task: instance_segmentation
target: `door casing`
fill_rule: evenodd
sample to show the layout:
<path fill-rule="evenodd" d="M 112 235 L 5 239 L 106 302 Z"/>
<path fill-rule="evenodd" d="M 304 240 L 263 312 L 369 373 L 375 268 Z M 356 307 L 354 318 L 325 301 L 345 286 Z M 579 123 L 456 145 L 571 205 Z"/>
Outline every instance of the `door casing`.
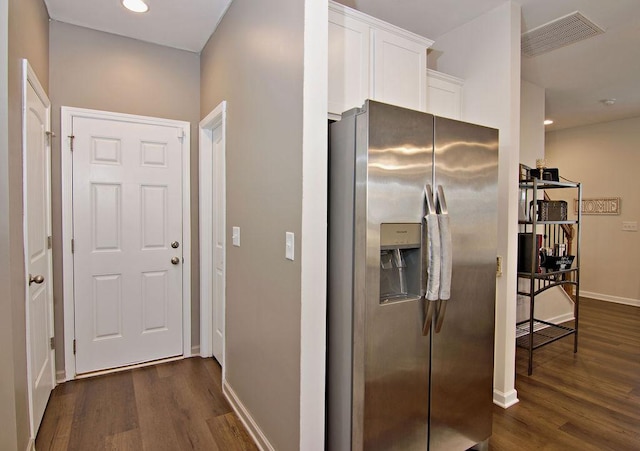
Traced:
<path fill-rule="evenodd" d="M 200 218 L 200 351 L 201 357 L 209 357 L 214 356 L 214 339 L 215 327 L 214 316 L 216 309 L 216 302 L 222 303 L 223 319 L 223 331 L 226 327 L 224 317 L 226 292 L 224 285 L 220 291 L 222 299 L 217 299 L 214 281 L 209 277 L 215 270 L 216 253 L 215 244 L 215 232 L 217 223 L 223 223 L 222 237 L 226 236 L 226 205 L 225 192 L 226 180 L 224 162 L 222 168 L 215 167 L 214 144 L 212 140 L 212 133 L 216 128 L 221 127 L 223 153 L 225 153 L 226 101 L 223 101 L 202 120 L 199 125 L 199 158 L 200 176 L 199 180 Z M 220 211 L 213 211 L 214 195 L 218 190 L 222 190 L 222 206 Z M 223 333 L 222 357 L 220 363 L 224 375 L 225 337 Z M 212 174 L 215 169 L 222 174 L 222 178 L 213 180 Z M 226 269 L 226 256 L 222 254 L 222 267 Z M 223 254 L 226 251 L 226 242 L 223 237 Z"/>
<path fill-rule="evenodd" d="M 63 300 L 64 312 L 64 342 L 65 360 L 64 381 L 73 380 L 76 376 L 76 368 L 74 352 L 75 326 L 74 282 L 73 255 L 71 245 L 73 237 L 73 183 L 71 139 L 73 118 L 78 117 L 139 123 L 174 127 L 182 130 L 182 241 L 184 261 L 182 267 L 183 287 L 182 291 L 183 313 L 183 358 L 191 356 L 191 223 L 190 196 L 190 122 L 143 116 L 63 106 L 61 110 L 61 137 L 62 195 Z"/>

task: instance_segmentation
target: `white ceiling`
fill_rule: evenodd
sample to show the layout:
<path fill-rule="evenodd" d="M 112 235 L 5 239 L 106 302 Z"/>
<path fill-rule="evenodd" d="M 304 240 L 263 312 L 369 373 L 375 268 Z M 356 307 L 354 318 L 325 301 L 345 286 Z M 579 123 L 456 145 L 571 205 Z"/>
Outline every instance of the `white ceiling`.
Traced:
<path fill-rule="evenodd" d="M 522 57 L 521 68 L 522 78 L 546 89 L 546 116 L 556 122 L 546 130 L 558 129 L 631 117 L 640 116 L 640 0 L 513 0 L 522 6 L 522 29 L 523 33 L 558 18 L 577 11 L 605 30 L 605 33 L 533 58 Z M 338 0 L 339 2 L 436 41 L 440 36 L 502 4 L 506 0 L 403 0 L 392 2 L 385 0 Z M 617 99 L 614 106 L 606 106 L 599 101 L 611 98 Z"/>
<path fill-rule="evenodd" d="M 232 0 L 146 0 L 150 10 L 143 14 L 132 13 L 123 7 L 120 0 L 45 0 L 50 17 L 55 20 L 171 47 L 194 52 L 200 52 L 217 26 Z"/>
<path fill-rule="evenodd" d="M 513 0 L 522 6 L 522 32 L 527 31 L 567 14 L 578 11 L 605 30 L 603 34 L 533 58 L 522 57 L 522 78 L 546 89 L 546 112 L 556 123 L 549 128 L 564 128 L 640 115 L 640 0 Z M 142 15 L 129 13 L 121 5 L 119 0 L 45 0 L 52 19 L 83 26 L 190 51 L 199 52 L 204 46 L 232 0 L 149 0 L 150 12 Z M 349 0 L 337 0 L 341 3 L 434 40 L 446 33 L 502 4 L 505 0 Z M 618 99 L 615 105 L 607 107 L 599 101 L 608 98 Z"/>

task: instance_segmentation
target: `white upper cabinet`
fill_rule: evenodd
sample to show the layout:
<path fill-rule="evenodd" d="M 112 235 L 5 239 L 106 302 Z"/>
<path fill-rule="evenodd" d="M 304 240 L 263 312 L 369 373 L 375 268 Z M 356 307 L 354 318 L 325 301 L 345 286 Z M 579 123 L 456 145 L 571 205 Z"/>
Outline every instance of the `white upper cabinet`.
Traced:
<path fill-rule="evenodd" d="M 360 107 L 367 98 L 414 109 L 425 111 L 427 107 L 426 64 L 426 50 L 432 45 L 432 41 L 334 2 L 329 1 L 329 87 L 328 110 L 331 117 L 336 118 L 343 112 L 354 107 Z"/>
<path fill-rule="evenodd" d="M 443 73 L 428 69 L 426 82 L 427 90 L 427 107 L 426 111 L 438 116 L 461 120 L 462 96 L 463 80 Z"/>
<path fill-rule="evenodd" d="M 428 46 L 392 32 L 381 29 L 376 29 L 372 31 L 374 37 L 373 42 L 374 54 L 373 75 L 373 98 L 380 101 L 422 111 L 426 111 L 426 88 L 424 84 L 426 69 L 426 51 Z"/>
<path fill-rule="evenodd" d="M 330 8 L 329 13 L 329 41 L 328 50 L 329 54 L 328 65 L 329 69 L 328 90 L 328 112 L 339 114 L 351 108 L 362 106 L 363 100 L 369 97 L 370 61 L 370 33 L 369 26 L 363 22 Z"/>

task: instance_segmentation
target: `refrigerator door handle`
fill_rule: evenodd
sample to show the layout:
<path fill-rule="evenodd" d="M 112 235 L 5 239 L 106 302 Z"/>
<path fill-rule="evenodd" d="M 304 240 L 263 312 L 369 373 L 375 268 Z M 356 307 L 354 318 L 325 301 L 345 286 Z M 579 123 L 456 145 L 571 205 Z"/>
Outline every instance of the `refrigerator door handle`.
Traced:
<path fill-rule="evenodd" d="M 427 263 L 426 274 L 422 274 L 426 279 L 425 299 L 426 303 L 425 308 L 426 309 L 423 327 L 423 335 L 428 335 L 430 328 L 437 301 L 439 299 L 440 283 L 441 247 L 440 241 L 441 237 L 438 217 L 433 199 L 433 193 L 430 185 L 426 184 L 424 192 L 425 196 L 425 220 L 427 231 L 426 243 Z"/>
<path fill-rule="evenodd" d="M 439 226 L 441 253 L 440 281 L 439 292 L 440 305 L 437 312 L 435 332 L 439 333 L 442 327 L 446 310 L 446 304 L 450 297 L 453 259 L 452 250 L 452 239 L 449 216 L 443 188 L 440 184 L 437 189 L 436 200 L 437 215 Z"/>

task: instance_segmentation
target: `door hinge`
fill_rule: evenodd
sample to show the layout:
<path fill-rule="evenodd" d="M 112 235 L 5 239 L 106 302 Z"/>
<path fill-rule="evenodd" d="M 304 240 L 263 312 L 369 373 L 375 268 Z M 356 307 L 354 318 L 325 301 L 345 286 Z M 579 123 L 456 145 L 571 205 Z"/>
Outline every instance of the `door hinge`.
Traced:
<path fill-rule="evenodd" d="M 76 352 L 76 339 L 74 339 L 73 342 L 73 353 L 75 356 Z"/>
<path fill-rule="evenodd" d="M 70 139 L 70 151 L 73 152 L 74 150 L 74 140 L 75 136 L 74 135 L 70 135 L 68 136 Z"/>
<path fill-rule="evenodd" d="M 47 239 L 47 247 L 48 249 L 52 249 L 52 236 L 48 236 Z"/>
<path fill-rule="evenodd" d="M 178 134 L 178 139 L 183 140 L 185 136 L 184 130 L 180 129 L 177 130 Z"/>
<path fill-rule="evenodd" d="M 54 337 L 50 337 L 50 349 L 53 350 L 55 349 L 55 342 Z"/>
<path fill-rule="evenodd" d="M 71 239 L 71 251 L 73 254 L 75 250 L 75 246 L 74 239 Z"/>

